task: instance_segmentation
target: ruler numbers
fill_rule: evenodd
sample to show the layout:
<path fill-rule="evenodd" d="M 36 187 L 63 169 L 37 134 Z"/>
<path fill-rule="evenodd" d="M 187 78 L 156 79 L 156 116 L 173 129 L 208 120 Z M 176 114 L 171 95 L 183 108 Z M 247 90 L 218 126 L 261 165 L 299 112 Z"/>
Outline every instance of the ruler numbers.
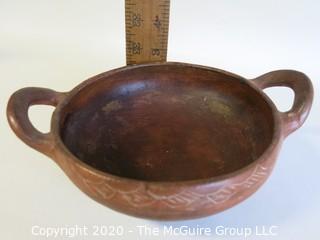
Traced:
<path fill-rule="evenodd" d="M 126 14 L 126 43 L 127 65 L 148 62 L 157 62 L 166 61 L 168 36 L 170 4 L 170 0 L 125 0 Z"/>

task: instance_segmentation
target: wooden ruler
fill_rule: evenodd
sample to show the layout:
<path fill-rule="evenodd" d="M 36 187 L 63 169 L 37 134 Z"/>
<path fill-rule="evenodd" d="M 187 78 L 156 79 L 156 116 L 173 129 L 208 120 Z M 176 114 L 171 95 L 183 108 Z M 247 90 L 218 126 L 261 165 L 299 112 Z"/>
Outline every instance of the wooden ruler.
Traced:
<path fill-rule="evenodd" d="M 126 33 L 126 47 L 127 65 L 137 64 L 149 62 L 162 62 L 166 61 L 167 55 L 167 48 L 169 24 L 170 0 L 125 0 Z"/>

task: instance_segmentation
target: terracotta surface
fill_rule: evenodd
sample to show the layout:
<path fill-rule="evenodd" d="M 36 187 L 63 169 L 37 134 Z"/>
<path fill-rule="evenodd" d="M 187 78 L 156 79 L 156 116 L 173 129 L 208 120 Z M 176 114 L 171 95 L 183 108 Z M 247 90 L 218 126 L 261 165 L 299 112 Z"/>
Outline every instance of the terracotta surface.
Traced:
<path fill-rule="evenodd" d="M 290 70 L 283 70 L 271 72 L 250 81 L 236 75 L 217 69 L 181 63 L 158 63 L 125 67 L 104 73 L 87 80 L 68 93 L 58 93 L 49 89 L 35 88 L 24 88 L 13 94 L 9 101 L 7 110 L 8 120 L 15 133 L 27 144 L 55 160 L 75 184 L 85 193 L 97 201 L 120 212 L 140 217 L 158 219 L 184 219 L 207 216 L 228 208 L 244 200 L 258 189 L 270 175 L 283 139 L 303 124 L 309 112 L 312 102 L 313 92 L 311 83 L 307 76 L 302 73 Z M 30 105 L 43 104 L 57 106 L 52 118 L 50 134 L 41 134 L 30 123 L 27 113 Z M 273 86 L 284 86 L 292 88 L 295 93 L 294 105 L 289 112 L 279 113 L 271 101 L 261 90 Z"/>

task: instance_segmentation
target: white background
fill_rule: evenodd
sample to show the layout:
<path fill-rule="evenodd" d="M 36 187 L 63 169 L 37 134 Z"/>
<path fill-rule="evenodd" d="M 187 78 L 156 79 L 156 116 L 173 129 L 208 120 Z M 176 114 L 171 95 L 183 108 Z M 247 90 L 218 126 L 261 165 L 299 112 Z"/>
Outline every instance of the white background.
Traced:
<path fill-rule="evenodd" d="M 293 0 L 244 0 L 240 1 L 228 0 L 172 0 L 168 60 L 187 62 L 217 67 L 233 72 L 248 78 L 253 78 L 268 71 L 285 68 L 303 71 L 312 79 L 315 90 L 315 98 L 312 112 L 304 126 L 285 141 L 274 172 L 265 185 L 252 197 L 238 206 L 214 216 L 198 220 L 179 222 L 161 222 L 142 220 L 120 214 L 100 205 L 87 197 L 75 187 L 53 161 L 28 147 L 15 137 L 7 123 L 5 115 L 6 104 L 9 97 L 15 90 L 27 86 L 47 87 L 60 91 L 68 91 L 87 78 L 125 64 L 124 0 L 27 0 L 0 0 L 0 157 L 0 239 L 46 239 L 33 236 L 30 231 L 33 225 L 55 227 L 80 225 L 123 225 L 128 231 L 138 225 L 146 224 L 150 226 L 161 227 L 165 224 L 178 227 L 183 225 L 204 227 L 222 225 L 226 227 L 246 227 L 278 225 L 279 236 L 266 238 L 256 237 L 251 239 L 319 239 L 320 229 L 320 176 L 319 125 L 320 49 L 320 1 L 308 0 L 303 1 Z M 42 130 L 48 130 L 52 107 L 33 107 L 30 112 L 34 124 Z M 282 110 L 290 108 L 292 100 L 292 92 L 281 89 L 267 91 Z M 126 234 L 125 239 L 138 239 L 138 234 Z M 239 239 L 226 236 L 220 239 Z M 182 236 L 171 239 L 187 239 Z M 92 237 L 84 239 L 101 239 Z"/>

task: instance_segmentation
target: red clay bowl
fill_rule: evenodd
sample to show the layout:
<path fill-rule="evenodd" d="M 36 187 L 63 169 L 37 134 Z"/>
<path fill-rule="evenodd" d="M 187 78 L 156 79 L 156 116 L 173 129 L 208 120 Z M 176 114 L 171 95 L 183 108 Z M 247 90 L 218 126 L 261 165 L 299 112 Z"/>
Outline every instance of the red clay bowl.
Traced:
<path fill-rule="evenodd" d="M 312 103 L 313 93 L 312 86 L 307 76 L 300 72 L 285 70 L 271 72 L 250 81 L 234 74 L 213 68 L 181 63 L 158 63 L 124 67 L 101 74 L 84 82 L 68 93 L 59 93 L 48 89 L 38 88 L 24 88 L 13 94 L 8 103 L 7 114 L 11 128 L 25 143 L 52 158 L 81 190 L 95 200 L 113 209 L 134 216 L 155 219 L 187 219 L 207 216 L 224 210 L 244 200 L 252 194 L 265 182 L 272 170 L 283 139 L 303 124 L 309 112 Z M 35 104 L 46 104 L 56 106 L 51 123 L 51 131 L 45 135 L 34 128 L 28 118 L 28 107 Z M 262 89 L 274 86 L 284 86 L 292 88 L 296 94 L 292 110 L 283 113 L 278 111 L 270 99 L 263 93 Z"/>

